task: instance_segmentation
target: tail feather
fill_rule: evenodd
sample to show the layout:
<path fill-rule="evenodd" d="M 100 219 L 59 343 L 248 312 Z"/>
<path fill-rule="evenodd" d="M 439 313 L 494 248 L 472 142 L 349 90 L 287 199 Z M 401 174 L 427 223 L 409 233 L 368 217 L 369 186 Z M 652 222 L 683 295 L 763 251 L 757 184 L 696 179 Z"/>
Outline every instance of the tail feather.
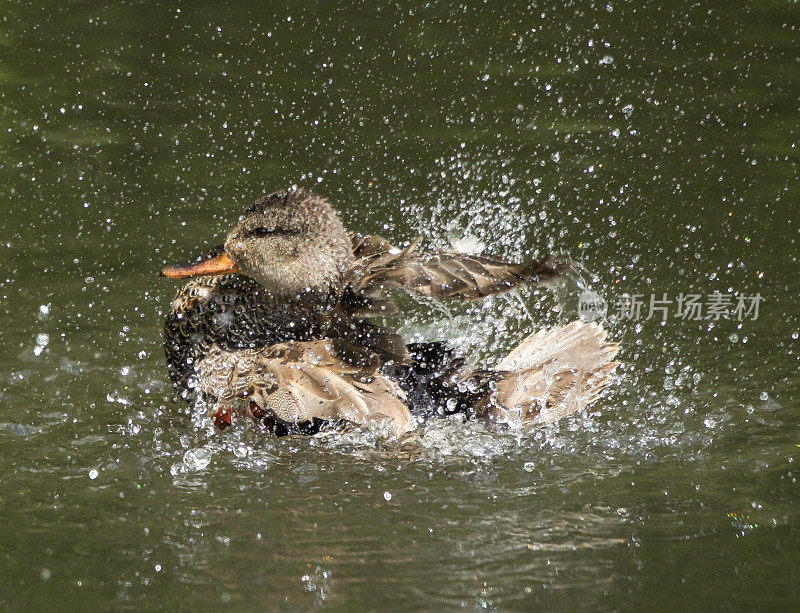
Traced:
<path fill-rule="evenodd" d="M 607 333 L 599 324 L 576 321 L 565 326 L 539 331 L 526 338 L 499 363 L 496 369 L 501 375 L 497 382 L 493 416 L 504 421 L 519 420 L 536 423 L 550 423 L 584 408 L 601 394 L 618 364 L 615 358 L 620 346 L 606 341 Z"/>

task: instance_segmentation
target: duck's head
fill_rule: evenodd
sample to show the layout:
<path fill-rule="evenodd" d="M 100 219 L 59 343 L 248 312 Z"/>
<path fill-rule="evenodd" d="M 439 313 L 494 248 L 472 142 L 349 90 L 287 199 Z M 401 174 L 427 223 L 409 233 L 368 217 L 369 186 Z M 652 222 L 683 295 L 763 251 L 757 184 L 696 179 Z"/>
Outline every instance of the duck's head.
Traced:
<path fill-rule="evenodd" d="M 162 269 L 162 274 L 172 278 L 181 278 L 203 275 L 238 274 L 250 277 L 275 295 L 288 297 L 314 293 L 329 293 L 339 287 L 342 275 L 354 261 L 350 237 L 332 206 L 324 199 L 302 189 L 294 189 L 287 191 L 280 191 L 261 198 L 248 207 L 227 237 L 223 246 L 194 261 Z"/>

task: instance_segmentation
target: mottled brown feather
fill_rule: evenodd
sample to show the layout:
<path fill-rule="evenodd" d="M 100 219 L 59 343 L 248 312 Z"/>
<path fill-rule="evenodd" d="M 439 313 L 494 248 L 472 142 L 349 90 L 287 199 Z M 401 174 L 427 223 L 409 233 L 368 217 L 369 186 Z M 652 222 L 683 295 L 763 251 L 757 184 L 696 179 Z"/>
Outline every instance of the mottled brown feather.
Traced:
<path fill-rule="evenodd" d="M 384 289 L 400 288 L 433 297 L 459 298 L 466 300 L 475 300 L 508 290 L 523 283 L 534 283 L 548 280 L 563 273 L 566 268 L 565 264 L 551 264 L 547 258 L 522 264 L 509 262 L 489 256 L 467 254 L 446 250 L 427 255 L 418 251 L 419 238 L 415 239 L 407 248 L 400 250 L 381 237 L 351 234 L 355 263 L 345 276 L 346 280 L 355 293 L 372 294 Z"/>
<path fill-rule="evenodd" d="M 220 403 L 247 406 L 253 401 L 261 410 L 270 412 L 286 422 L 308 421 L 315 418 L 327 421 L 343 420 L 362 425 L 385 422 L 390 424 L 395 434 L 399 435 L 413 428 L 411 415 L 404 401 L 405 396 L 398 386 L 375 369 L 359 369 L 335 356 L 330 341 L 283 343 L 259 349 L 252 349 L 230 352 L 214 348 L 197 365 L 201 389 L 213 412 Z"/>

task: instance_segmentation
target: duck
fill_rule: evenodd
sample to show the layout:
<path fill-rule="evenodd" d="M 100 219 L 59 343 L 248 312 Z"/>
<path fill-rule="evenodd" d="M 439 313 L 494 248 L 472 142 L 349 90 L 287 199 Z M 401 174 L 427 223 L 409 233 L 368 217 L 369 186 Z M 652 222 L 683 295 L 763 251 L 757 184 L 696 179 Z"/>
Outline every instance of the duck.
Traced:
<path fill-rule="evenodd" d="M 456 250 L 422 251 L 417 237 L 401 249 L 383 237 L 348 231 L 330 201 L 300 187 L 264 195 L 246 208 L 221 245 L 193 260 L 163 267 L 162 276 L 186 281 L 170 304 L 164 326 L 164 345 L 168 373 L 181 399 L 203 409 L 217 428 L 224 429 L 240 418 L 276 436 L 309 434 L 352 427 L 376 427 L 398 437 L 421 427 L 430 419 L 454 414 L 528 427 L 552 423 L 589 405 L 601 395 L 617 367 L 618 343 L 610 342 L 601 324 L 578 321 L 531 333 L 493 367 L 477 367 L 442 341 L 406 343 L 397 331 L 382 325 L 383 317 L 398 310 L 393 296 L 400 292 L 441 300 L 478 301 L 525 284 L 543 284 L 564 274 L 569 265 L 546 257 L 518 263 L 488 255 L 463 253 Z"/>

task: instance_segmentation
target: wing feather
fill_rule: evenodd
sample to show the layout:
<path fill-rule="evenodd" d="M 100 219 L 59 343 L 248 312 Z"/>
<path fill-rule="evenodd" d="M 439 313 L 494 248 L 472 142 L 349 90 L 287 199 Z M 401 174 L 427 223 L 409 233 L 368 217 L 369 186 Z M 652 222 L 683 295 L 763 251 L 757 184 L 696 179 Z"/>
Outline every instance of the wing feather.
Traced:
<path fill-rule="evenodd" d="M 475 300 L 510 289 L 520 284 L 544 281 L 562 274 L 567 268 L 566 264 L 551 263 L 548 258 L 521 264 L 483 255 L 474 255 L 444 250 L 429 255 L 418 251 L 419 237 L 403 250 L 396 248 L 383 238 L 353 234 L 352 238 L 356 263 L 348 274 L 348 280 L 354 292 L 370 295 L 377 294 L 383 289 L 400 288 L 432 297 L 445 297 Z"/>

